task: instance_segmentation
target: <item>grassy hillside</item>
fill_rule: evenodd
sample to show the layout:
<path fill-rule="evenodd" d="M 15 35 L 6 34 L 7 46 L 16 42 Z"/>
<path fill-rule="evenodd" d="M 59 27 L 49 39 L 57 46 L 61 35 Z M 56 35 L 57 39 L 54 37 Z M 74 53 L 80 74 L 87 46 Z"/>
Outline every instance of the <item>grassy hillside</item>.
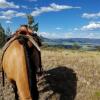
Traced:
<path fill-rule="evenodd" d="M 40 94 L 40 100 L 100 100 L 100 52 L 86 51 L 67 50 L 63 49 L 42 49 L 42 62 L 44 70 L 44 76 L 43 76 L 39 78 L 38 87 Z M 4 89 L 4 91 L 1 86 L 0 84 L 0 91 L 3 90 L 4 93 L 4 94 L 0 92 L 0 97 L 1 98 L 3 98 L 3 94 L 6 98 L 9 97 L 5 100 L 14 100 L 12 99 L 11 99 L 13 95 L 14 94 L 8 91 L 12 91 L 10 86 L 9 85 L 8 86 L 9 82 L 7 82 L 7 85 Z M 1 77 L 0 79 L 1 80 Z M 1 85 L 1 82 L 0 83 Z"/>

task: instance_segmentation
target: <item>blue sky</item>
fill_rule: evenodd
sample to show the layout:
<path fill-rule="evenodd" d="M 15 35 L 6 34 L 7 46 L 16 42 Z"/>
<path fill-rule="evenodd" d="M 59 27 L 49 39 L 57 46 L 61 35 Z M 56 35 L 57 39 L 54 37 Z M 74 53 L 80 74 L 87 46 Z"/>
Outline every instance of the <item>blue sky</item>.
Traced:
<path fill-rule="evenodd" d="M 20 25 L 25 24 L 27 23 L 26 14 L 30 14 L 35 17 L 35 21 L 39 23 L 39 29 L 38 34 L 49 38 L 100 38 L 100 0 L 0 0 L 0 23 L 2 24 L 5 29 L 9 26 L 10 26 L 11 30 L 14 32 Z"/>

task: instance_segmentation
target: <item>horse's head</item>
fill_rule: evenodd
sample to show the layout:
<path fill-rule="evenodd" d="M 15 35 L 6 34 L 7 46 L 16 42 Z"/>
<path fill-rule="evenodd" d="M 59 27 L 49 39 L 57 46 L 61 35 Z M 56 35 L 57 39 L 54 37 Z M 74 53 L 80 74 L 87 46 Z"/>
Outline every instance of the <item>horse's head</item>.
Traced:
<path fill-rule="evenodd" d="M 21 34 L 25 35 L 30 34 L 28 31 L 28 26 L 26 25 L 21 25 L 19 29 L 17 30 L 16 34 L 19 35 L 17 34 Z"/>
<path fill-rule="evenodd" d="M 19 35 L 20 34 L 25 35 L 27 38 L 28 34 L 31 38 L 32 41 L 32 39 L 35 40 L 35 42 L 39 45 L 37 46 L 41 46 L 42 45 L 40 37 L 35 33 L 33 33 L 33 30 L 27 27 L 29 26 L 25 25 L 21 25 L 21 27 L 19 28 L 15 34 Z M 29 39 L 28 43 L 30 47 L 33 45 L 30 41 Z"/>

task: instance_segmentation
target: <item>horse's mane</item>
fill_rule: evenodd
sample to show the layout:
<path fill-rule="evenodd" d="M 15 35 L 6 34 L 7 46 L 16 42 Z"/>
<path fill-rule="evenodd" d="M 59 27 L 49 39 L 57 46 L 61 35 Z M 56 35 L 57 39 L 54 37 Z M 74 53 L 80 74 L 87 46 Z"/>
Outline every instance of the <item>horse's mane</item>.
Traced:
<path fill-rule="evenodd" d="M 28 39 L 27 41 L 27 38 L 23 37 L 19 37 L 21 38 L 18 38 L 18 41 L 23 45 L 25 56 L 26 61 L 27 65 L 27 70 L 29 82 L 29 85 L 32 98 L 34 97 L 34 100 L 38 100 L 38 96 L 39 98 L 38 94 L 39 96 L 37 89 L 36 82 L 37 84 L 36 77 L 36 67 L 32 60 L 32 55 L 33 49 L 37 49 L 33 47 L 34 48 L 30 48 L 27 43 Z"/>

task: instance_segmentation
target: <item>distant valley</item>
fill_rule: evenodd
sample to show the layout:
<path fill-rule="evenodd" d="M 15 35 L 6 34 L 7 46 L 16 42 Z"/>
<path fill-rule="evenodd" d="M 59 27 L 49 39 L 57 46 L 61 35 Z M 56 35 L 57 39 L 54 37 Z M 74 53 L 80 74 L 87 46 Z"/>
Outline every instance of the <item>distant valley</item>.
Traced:
<path fill-rule="evenodd" d="M 59 39 L 51 39 L 43 37 L 40 38 L 44 41 L 43 42 L 50 44 L 49 45 L 51 44 L 52 46 L 54 42 L 54 44 L 56 44 L 60 45 L 58 44 L 62 45 L 60 44 L 64 45 L 65 44 L 66 45 L 68 43 L 75 43 L 84 44 L 82 45 L 86 44 L 95 45 L 99 46 L 100 44 L 100 39 L 86 38 L 73 38 Z"/>
<path fill-rule="evenodd" d="M 70 48 L 75 44 L 79 45 L 81 48 L 91 49 L 95 49 L 95 47 L 99 47 L 100 45 L 100 39 L 86 38 L 73 38 L 59 39 L 52 39 L 46 38 L 41 36 L 41 38 L 43 42 L 43 44 L 46 44 L 50 46 L 63 46 L 67 48 Z"/>

